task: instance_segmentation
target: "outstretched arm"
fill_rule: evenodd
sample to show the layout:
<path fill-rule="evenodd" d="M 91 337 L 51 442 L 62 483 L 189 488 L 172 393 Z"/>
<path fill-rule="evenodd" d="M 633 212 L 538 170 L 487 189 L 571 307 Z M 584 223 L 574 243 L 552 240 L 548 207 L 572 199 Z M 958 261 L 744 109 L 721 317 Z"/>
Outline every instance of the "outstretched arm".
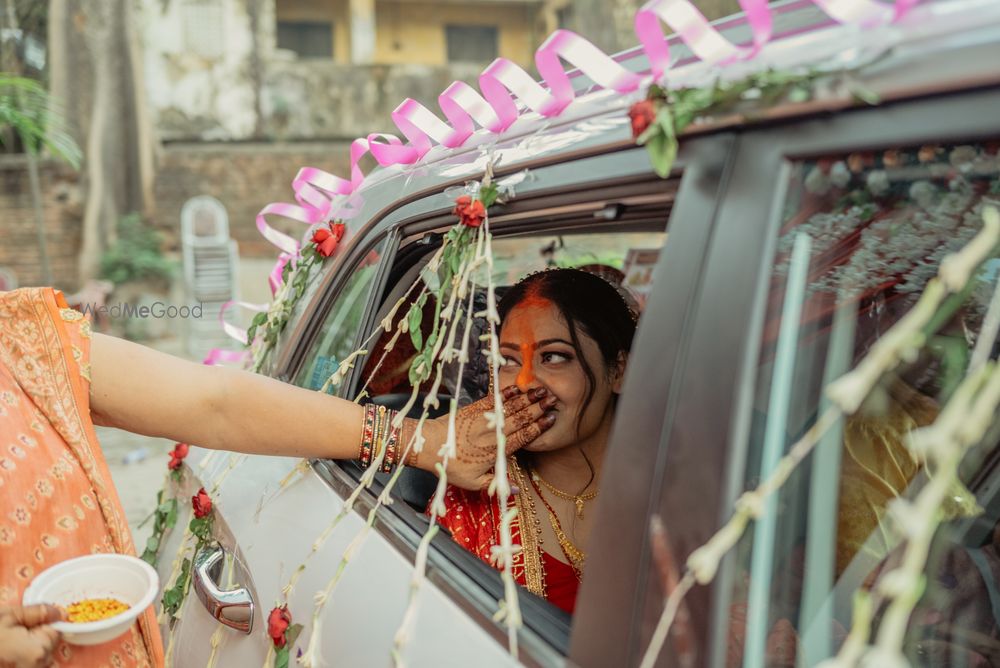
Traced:
<path fill-rule="evenodd" d="M 122 339 L 94 333 L 91 350 L 91 416 L 96 424 L 216 449 L 258 454 L 355 460 L 359 455 L 364 408 L 352 402 L 298 387 L 247 371 L 196 364 Z M 461 410 L 458 417 L 458 456 L 449 463 L 449 479 L 461 486 L 474 489 L 486 482 L 495 457 L 496 439 L 482 412 L 493 409 L 485 400 Z M 515 387 L 504 390 L 508 453 L 526 445 L 552 425 L 544 393 L 521 394 Z M 438 446 L 446 440 L 448 426 L 446 417 L 424 423 L 424 451 L 406 464 L 433 471 Z M 400 440 L 403 444 L 416 421 L 407 420 Z"/>
<path fill-rule="evenodd" d="M 242 370 L 208 366 L 181 359 L 120 338 L 95 333 L 92 338 L 91 359 L 91 414 L 95 423 L 150 436 L 156 436 L 209 448 L 258 454 L 349 459 L 357 457 L 364 408 L 359 405 Z"/>

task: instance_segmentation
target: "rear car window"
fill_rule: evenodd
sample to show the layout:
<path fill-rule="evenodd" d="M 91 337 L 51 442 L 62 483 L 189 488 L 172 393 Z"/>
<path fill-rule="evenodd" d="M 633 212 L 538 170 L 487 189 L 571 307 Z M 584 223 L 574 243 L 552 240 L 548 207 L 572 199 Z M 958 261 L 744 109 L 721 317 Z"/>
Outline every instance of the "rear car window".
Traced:
<path fill-rule="evenodd" d="M 793 161 L 770 278 L 744 484 L 749 489 L 768 476 L 791 443 L 798 439 L 826 407 L 822 388 L 855 365 L 914 304 L 946 255 L 960 249 L 982 228 L 983 205 L 1000 200 L 1000 141 L 898 147 Z M 886 378 L 860 410 L 829 433 L 774 499 L 773 514 L 760 520 L 738 546 L 736 575 L 730 596 L 727 665 L 789 665 L 813 665 L 836 652 L 851 627 L 852 598 L 860 590 L 871 590 L 881 573 L 898 562 L 902 540 L 889 517 L 894 498 L 913 498 L 927 483 L 927 464 L 907 446 L 909 433 L 934 421 L 976 355 L 996 355 L 996 341 L 978 339 L 996 288 L 1000 261 L 994 252 L 974 277 L 948 321 L 915 358 Z M 996 429 L 966 459 L 949 495 L 931 553 L 925 591 L 910 622 L 904 647 L 913 666 L 994 666 L 1000 653 L 1000 452 Z M 806 257 L 806 271 L 790 271 L 796 245 Z"/>

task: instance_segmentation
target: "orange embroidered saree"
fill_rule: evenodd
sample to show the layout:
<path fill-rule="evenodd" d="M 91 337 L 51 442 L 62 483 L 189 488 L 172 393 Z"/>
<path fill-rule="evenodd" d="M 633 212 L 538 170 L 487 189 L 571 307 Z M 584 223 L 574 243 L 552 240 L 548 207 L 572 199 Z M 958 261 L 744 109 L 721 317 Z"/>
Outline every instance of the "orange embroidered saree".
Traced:
<path fill-rule="evenodd" d="M 65 559 L 95 553 L 135 554 L 130 532 L 90 417 L 89 396 L 90 320 L 68 306 L 61 292 L 50 288 L 27 288 L 0 293 L 0 497 L 3 501 L 0 517 L 0 605 L 19 604 L 24 590 L 36 574 Z M 141 616 L 129 633 L 102 645 L 83 647 L 61 644 L 55 653 L 57 664 L 90 667 L 163 666 L 162 643 L 152 608 Z"/>

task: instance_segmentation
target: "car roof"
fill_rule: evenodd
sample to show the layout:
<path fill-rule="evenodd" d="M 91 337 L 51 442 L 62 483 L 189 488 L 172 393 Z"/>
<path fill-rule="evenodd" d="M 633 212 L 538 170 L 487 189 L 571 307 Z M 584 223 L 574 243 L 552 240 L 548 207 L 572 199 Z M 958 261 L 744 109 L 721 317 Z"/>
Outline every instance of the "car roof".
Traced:
<path fill-rule="evenodd" d="M 832 85 L 810 101 L 777 105 L 746 114 L 715 118 L 690 126 L 684 135 L 701 134 L 834 112 L 863 104 L 856 92 L 862 88 L 883 102 L 1000 84 L 1000 3 L 995 0 L 926 0 L 900 23 L 864 31 L 832 21 L 810 0 L 787 0 L 770 5 L 775 17 L 773 41 L 753 60 L 719 69 L 697 61 L 675 35 L 669 38 L 676 65 L 667 74 L 670 87 L 699 87 L 711 85 L 719 78 L 734 80 L 767 69 L 797 69 L 852 70 L 851 81 L 834 76 Z M 367 222 L 380 217 L 379 213 L 465 179 L 478 178 L 489 162 L 497 163 L 502 174 L 569 156 L 632 143 L 626 110 L 639 96 L 598 89 L 581 71 L 575 70 L 568 73 L 579 96 L 560 116 L 550 120 L 528 111 L 500 136 L 479 129 L 458 149 L 435 146 L 415 165 L 378 168 L 368 175 L 360 191 L 336 204 L 335 217 L 356 218 Z M 742 13 L 714 22 L 714 27 L 735 43 L 749 42 L 750 32 Z M 632 72 L 649 73 L 649 64 L 640 46 L 616 55 L 614 59 Z"/>

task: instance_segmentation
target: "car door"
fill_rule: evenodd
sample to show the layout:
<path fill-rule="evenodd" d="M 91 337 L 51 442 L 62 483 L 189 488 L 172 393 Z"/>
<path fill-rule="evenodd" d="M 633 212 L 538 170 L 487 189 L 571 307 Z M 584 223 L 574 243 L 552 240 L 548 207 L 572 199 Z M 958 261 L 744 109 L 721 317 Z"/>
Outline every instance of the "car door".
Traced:
<path fill-rule="evenodd" d="M 776 461 L 824 409 L 822 386 L 850 367 L 898 319 L 933 274 L 943 255 L 967 242 L 983 203 L 997 192 L 998 91 L 988 88 L 908 101 L 747 131 L 740 136 L 730 177 L 724 188 L 681 364 L 674 369 L 674 388 L 658 446 L 658 477 L 648 496 L 641 536 L 648 554 L 648 518 L 655 512 L 665 521 L 676 565 L 729 518 L 736 498 L 773 472 Z M 913 497 L 923 486 L 917 464 L 876 504 L 857 500 L 859 471 L 866 468 L 850 435 L 860 427 L 853 417 L 834 429 L 728 555 L 711 586 L 694 588 L 685 606 L 690 622 L 668 641 L 657 665 L 813 665 L 839 648 L 849 627 L 852 594 L 871 582 L 899 542 L 891 540 L 884 512 L 893 497 Z M 917 665 L 971 665 L 996 659 L 996 549 L 992 536 L 997 523 L 995 430 L 966 461 L 961 477 L 975 499 L 958 491 L 935 547 L 927 593 L 917 620 L 905 640 L 909 659 Z M 634 665 L 643 654 L 664 604 L 656 571 L 646 566 L 622 583 L 634 604 L 627 622 L 605 617 L 604 634 L 616 643 L 600 656 L 605 665 Z M 898 375 L 920 391 L 907 395 L 909 427 L 929 422 L 945 400 L 941 363 L 920 358 Z M 893 236 L 947 203 L 966 207 L 948 224 L 932 225 L 902 241 Z M 881 394 L 886 404 L 868 409 L 876 429 L 885 430 L 903 391 L 891 387 Z M 821 304 L 834 279 L 864 286 L 853 298 Z M 988 300 L 996 280 L 989 266 L 976 281 Z M 579 651 L 600 652 L 603 644 L 580 632 Z M 959 324 L 947 334 L 970 349 Z M 893 427 L 893 453 L 906 430 Z M 830 304 L 852 304 L 846 317 Z M 870 439 L 860 449 L 871 455 Z"/>

